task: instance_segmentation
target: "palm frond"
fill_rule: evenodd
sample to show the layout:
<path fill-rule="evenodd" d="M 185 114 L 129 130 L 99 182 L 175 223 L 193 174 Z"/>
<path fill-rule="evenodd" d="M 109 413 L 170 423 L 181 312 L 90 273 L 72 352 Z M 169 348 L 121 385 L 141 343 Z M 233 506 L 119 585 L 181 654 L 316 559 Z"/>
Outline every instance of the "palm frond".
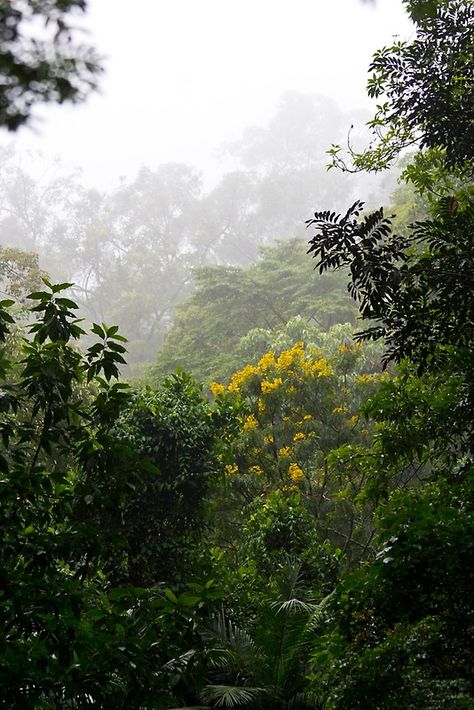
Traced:
<path fill-rule="evenodd" d="M 175 671 L 180 671 L 184 669 L 189 663 L 191 659 L 196 655 L 196 651 L 192 649 L 177 657 L 169 660 L 163 667 Z"/>
<path fill-rule="evenodd" d="M 216 661 L 220 658 L 227 666 L 233 657 L 235 662 L 239 658 L 238 665 L 242 666 L 253 665 L 260 662 L 263 656 L 261 649 L 247 631 L 243 629 L 226 617 L 224 610 L 213 618 L 210 629 L 213 639 L 219 641 L 221 645 L 213 651 L 213 657 Z"/>
<path fill-rule="evenodd" d="M 267 693 L 266 688 L 254 687 L 240 687 L 224 685 L 212 685 L 204 688 L 201 694 L 202 702 L 212 703 L 212 707 L 230 708 L 245 707 L 263 698 Z"/>
<path fill-rule="evenodd" d="M 327 620 L 329 611 L 329 605 L 334 595 L 334 590 L 321 600 L 316 606 L 312 614 L 308 624 L 308 631 L 313 634 L 319 631 L 322 624 Z"/>
<path fill-rule="evenodd" d="M 298 612 L 303 612 L 307 614 L 310 614 L 315 611 L 316 605 L 312 603 L 303 601 L 303 600 L 295 598 L 291 598 L 283 601 L 277 600 L 270 603 L 270 608 L 276 610 L 276 614 L 283 612 L 293 613 Z"/>

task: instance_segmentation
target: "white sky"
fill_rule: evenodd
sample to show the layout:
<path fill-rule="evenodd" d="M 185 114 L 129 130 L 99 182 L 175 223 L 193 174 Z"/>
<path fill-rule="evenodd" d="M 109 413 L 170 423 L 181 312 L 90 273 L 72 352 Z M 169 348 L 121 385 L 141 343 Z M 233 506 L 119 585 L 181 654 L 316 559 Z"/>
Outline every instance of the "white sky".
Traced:
<path fill-rule="evenodd" d="M 237 138 L 246 125 L 265 124 L 274 112 L 283 93 L 289 90 L 329 95 L 344 108 L 366 106 L 365 91 L 368 64 L 374 50 L 391 42 L 394 35 L 410 36 L 412 31 L 399 0 L 377 0 L 376 7 L 354 0 L 136 0 L 90 0 L 86 25 L 98 50 L 106 59 L 100 94 L 90 97 L 85 106 L 42 107 L 33 126 L 21 129 L 12 139 L 3 132 L 0 140 L 38 148 L 48 156 L 59 155 L 65 162 L 83 167 L 85 183 L 102 187 L 112 186 L 120 176 L 132 177 L 142 163 L 153 167 L 167 161 L 183 161 L 205 170 L 211 176 L 217 173 L 216 150 L 222 142 Z"/>

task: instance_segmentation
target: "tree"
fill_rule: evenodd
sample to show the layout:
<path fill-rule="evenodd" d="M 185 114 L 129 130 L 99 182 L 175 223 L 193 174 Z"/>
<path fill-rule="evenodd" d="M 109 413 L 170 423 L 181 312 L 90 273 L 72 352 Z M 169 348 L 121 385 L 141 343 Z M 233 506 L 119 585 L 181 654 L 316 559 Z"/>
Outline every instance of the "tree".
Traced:
<path fill-rule="evenodd" d="M 41 256 L 42 266 L 52 273 L 57 270 L 56 261 L 64 260 L 65 256 L 64 251 L 58 256 L 60 234 L 67 241 L 67 228 L 73 217 L 71 206 L 82 192 L 75 172 L 65 170 L 58 159 L 47 163 L 41 153 L 30 150 L 23 153 L 16 153 L 11 145 L 0 149 L 2 168 L 0 175 L 0 193 L 1 197 L 0 216 L 0 225 L 2 236 L 2 243 L 6 246 L 33 252 Z"/>
<path fill-rule="evenodd" d="M 230 511 L 244 508 L 244 513 L 256 523 L 258 516 L 254 502 L 263 497 L 266 506 L 270 504 L 271 491 L 278 491 L 284 508 L 285 498 L 297 493 L 317 524 L 320 542 L 328 541 L 343 552 L 348 564 L 371 553 L 372 507 L 356 503 L 367 482 L 369 467 L 357 465 L 358 447 L 367 447 L 371 440 L 371 426 L 359 421 L 358 410 L 362 401 L 373 392 L 379 382 L 389 378 L 388 374 L 366 372 L 371 356 L 361 347 L 339 342 L 336 352 L 329 360 L 316 346 L 297 342 L 288 349 L 265 353 L 256 364 L 248 364 L 233 374 L 227 386 L 216 382 L 209 385 L 218 402 L 230 395 L 243 399 L 247 409 L 240 415 L 242 431 L 233 448 L 232 457 L 226 466 L 228 482 L 221 504 L 228 517 Z M 302 543 L 303 531 L 295 529 L 296 543 L 283 533 L 287 526 L 279 517 L 274 527 L 282 532 L 280 551 L 295 554 L 294 546 Z M 338 458 L 344 454 L 350 453 L 345 467 L 339 466 Z M 268 573 L 273 563 L 270 554 L 266 561 Z M 229 523 L 232 540 L 239 538 Z"/>
<path fill-rule="evenodd" d="M 78 503 L 78 515 L 90 520 L 106 544 L 105 569 L 115 584 L 132 584 L 143 588 L 165 583 L 175 588 L 183 588 L 186 581 L 200 575 L 195 559 L 200 557 L 199 545 L 206 522 L 205 503 L 211 486 L 217 486 L 224 473 L 222 458 L 236 434 L 238 425 L 232 401 L 222 401 L 213 406 L 204 397 L 201 389 L 186 373 L 176 373 L 154 391 L 149 389 L 133 393 L 117 418 L 112 434 L 117 444 L 135 452 L 139 458 L 139 463 L 127 496 L 123 500 L 123 489 L 117 485 L 129 467 L 119 460 L 111 461 L 104 473 L 104 466 L 90 466 L 80 485 L 84 499 L 92 497 L 96 503 L 95 507 Z"/>
<path fill-rule="evenodd" d="M 468 193 L 462 203 L 448 199 L 441 202 L 433 219 L 411 225 L 409 237 L 401 237 L 391 232 L 391 221 L 385 217 L 382 209 L 357 221 L 364 204 L 358 201 L 343 215 L 327 212 L 317 213 L 307 224 L 316 227 L 317 235 L 311 240 L 310 252 L 319 260 L 317 264 L 321 272 L 331 268 L 350 267 L 351 279 L 348 288 L 354 299 L 359 302 L 362 317 L 375 323 L 357 336 L 363 339 L 375 339 L 384 338 L 387 345 L 386 360 L 401 361 L 405 356 L 420 364 L 420 368 L 425 368 L 429 361 L 443 356 L 447 349 L 466 349 L 473 340 L 474 304 L 471 278 L 474 255 L 471 235 L 474 224 L 474 205 Z"/>
<path fill-rule="evenodd" d="M 403 236 L 395 235 L 382 210 L 361 216 L 362 202 L 356 202 L 343 216 L 330 211 L 317 212 L 309 223 L 317 228 L 310 249 L 317 258 L 319 269 L 349 268 L 348 290 L 358 303 L 369 327 L 358 336 L 362 339 L 385 338 L 386 359 L 400 363 L 394 380 L 385 384 L 364 410 L 376 420 L 376 437 L 366 460 L 372 467 L 371 482 L 364 494 L 379 504 L 375 514 L 380 552 L 375 561 L 346 579 L 335 592 L 326 634 L 315 646 L 313 681 L 326 708 L 364 708 L 473 707 L 472 646 L 472 599 L 468 591 L 472 585 L 472 357 L 474 304 L 471 275 L 473 271 L 472 233 L 474 225 L 472 181 L 472 4 L 455 1 L 428 4 L 427 13 L 421 13 L 421 3 L 410 3 L 418 21 L 416 41 L 377 52 L 369 89 L 375 96 L 386 90 L 387 99 L 371 124 L 381 141 L 363 154 L 353 154 L 357 168 L 381 169 L 409 142 L 418 141 L 420 149 L 404 172 L 419 192 L 429 192 L 429 217 L 412 225 Z"/>
<path fill-rule="evenodd" d="M 334 594 L 325 633 L 315 644 L 311 675 L 314 688 L 327 707 L 349 710 L 368 707 L 397 709 L 438 708 L 468 709 L 473 706 L 474 682 L 471 659 L 474 624 L 472 597 L 474 549 L 472 470 L 465 471 L 464 481 L 455 487 L 444 479 L 428 485 L 422 490 L 395 494 L 379 520 L 381 549 L 376 561 L 345 579 Z"/>
<path fill-rule="evenodd" d="M 294 238 L 263 249 L 261 260 L 245 269 L 232 266 L 209 266 L 196 271 L 197 288 L 188 301 L 178 308 L 174 324 L 152 370 L 152 376 L 159 378 L 170 373 L 178 366 L 191 371 L 196 378 L 204 381 L 227 377 L 243 361 L 238 349 L 240 339 L 256 327 L 268 329 L 285 326 L 290 319 L 298 315 L 327 328 L 334 322 L 352 321 L 354 313 L 350 301 L 340 289 L 338 278 L 323 278 L 318 284 L 311 281 L 311 267 L 306 260 L 304 242 Z"/>
<path fill-rule="evenodd" d="M 316 606 L 302 578 L 300 565 L 289 557 L 273 571 L 271 592 L 257 604 L 257 618 L 243 627 L 237 624 L 223 612 L 215 620 L 211 630 L 214 646 L 209 657 L 213 660 L 209 683 L 202 689 L 201 698 L 210 708 L 219 707 L 278 710 L 293 708 L 307 710 L 314 707 L 314 699 L 305 690 L 304 672 L 312 631 L 317 624 Z"/>
<path fill-rule="evenodd" d="M 329 180 L 324 177 L 324 146 L 330 126 L 343 122 L 338 110 L 319 99 L 294 94 L 285 98 L 267 128 L 249 130 L 232 152 L 239 165 L 207 193 L 203 191 L 201 176 L 192 167 L 173 163 L 140 170 L 137 176 L 106 192 L 86 189 L 74 174 L 67 173 L 57 165 L 51 166 L 30 153 L 26 157 L 9 151 L 1 151 L 5 169 L 0 179 L 0 225 L 5 245 L 38 253 L 40 266 L 55 280 L 74 282 L 73 297 L 81 307 L 83 315 L 93 321 L 117 322 L 129 339 L 129 365 L 136 368 L 153 359 L 173 321 L 176 307 L 197 287 L 193 269 L 210 266 L 229 267 L 229 275 L 240 267 L 246 269 L 258 258 L 260 247 L 305 232 L 301 216 L 310 208 L 315 194 L 341 198 L 351 191 L 351 176 L 330 175 Z M 339 317 L 335 295 L 330 300 L 320 301 L 317 318 L 328 323 Z M 253 325 L 268 327 L 270 320 L 262 315 Z M 242 283 L 251 295 L 256 287 L 250 283 Z M 259 286 L 257 298 L 267 297 Z"/>
<path fill-rule="evenodd" d="M 199 174 L 187 166 L 175 164 L 162 165 L 155 171 L 142 169 L 136 178 L 107 193 L 84 189 L 74 173 L 66 173 L 59 164 L 47 164 L 40 155 L 28 154 L 27 168 L 23 157 L 5 149 L 3 156 L 6 170 L 0 180 L 1 199 L 0 221 L 3 243 L 37 253 L 42 267 L 56 280 L 75 282 L 72 292 L 84 315 L 92 320 L 119 322 L 130 341 L 130 360 L 134 362 L 146 360 L 155 352 L 169 326 L 174 306 L 189 293 L 191 282 L 191 269 L 198 261 L 192 241 L 193 219 L 201 194 Z"/>
<path fill-rule="evenodd" d="M 101 71 L 99 60 L 94 50 L 90 47 L 76 41 L 71 20 L 75 11 L 85 12 L 86 0 L 11 0 L 0 5 L 0 124 L 12 132 L 30 119 L 33 108 L 38 102 L 78 102 L 84 100 L 90 91 L 96 87 L 97 78 Z"/>
<path fill-rule="evenodd" d="M 0 288 L 4 295 L 12 296 L 23 301 L 28 293 L 38 288 L 41 284 L 41 280 L 45 275 L 39 267 L 38 258 L 36 254 L 11 247 L 0 247 Z"/>
<path fill-rule="evenodd" d="M 130 516 L 130 509 L 145 489 L 150 473 L 157 474 L 155 463 L 146 460 L 147 451 L 136 452 L 137 439 L 117 434 L 116 421 L 128 411 L 129 434 L 134 434 L 130 409 L 131 393 L 126 386 L 115 381 L 125 348 L 116 326 L 94 325 L 92 330 L 99 340 L 82 353 L 73 345 L 84 333 L 76 317 L 75 304 L 62 293 L 67 284 L 51 285 L 46 281 L 42 290 L 30 294 L 33 304 L 28 337 L 21 340 L 17 362 L 8 357 L 8 348 L 1 352 L 0 430 L 3 446 L 0 455 L 0 589 L 0 702 L 9 707 L 42 708 L 105 706 L 166 708 L 191 698 L 202 645 L 195 628 L 211 610 L 219 593 L 210 582 L 175 594 L 169 589 L 135 587 L 130 584 L 114 584 L 119 575 L 112 565 L 130 545 L 124 530 L 116 523 L 112 530 L 105 530 L 105 522 L 120 521 L 124 511 Z M 9 310 L 13 301 L 0 302 L 0 341 L 8 341 L 15 324 Z M 207 432 L 203 414 L 200 423 L 204 440 Z M 109 484 L 107 491 L 94 484 L 94 480 Z M 147 425 L 154 423 L 148 411 Z M 201 405 L 194 395 L 195 410 Z"/>
<path fill-rule="evenodd" d="M 86 357 L 68 343 L 84 334 L 71 309 L 75 305 L 61 294 L 65 285 L 53 286 L 47 285 L 47 290 L 30 294 L 35 303 L 34 312 L 40 316 L 29 328 L 33 338 L 23 341 L 20 365 L 15 369 L 3 352 L 1 364 L 2 386 L 0 425 L 4 447 L 0 459 L 2 475 L 2 551 L 0 564 L 2 585 L 1 690 L 3 703 L 10 704 L 20 702 L 26 707 L 34 707 L 39 703 L 52 708 L 61 698 L 66 702 L 86 697 L 98 697 L 97 671 L 105 688 L 108 684 L 98 647 L 109 632 L 100 612 L 100 552 L 95 544 L 93 531 L 71 521 L 71 510 L 74 504 L 76 471 L 85 463 L 84 454 L 92 442 L 106 439 L 111 420 L 126 396 L 120 386 L 107 383 L 117 372 L 116 363 L 121 359 L 119 342 L 116 351 L 109 347 L 118 338 L 117 329 L 108 329 L 103 341 L 92 347 Z M 97 398 L 91 397 L 90 408 L 82 401 L 84 380 L 93 378 L 99 371 L 107 378 L 96 382 L 99 389 Z M 2 301 L 0 337 L 5 340 L 14 321 L 7 309 L 13 302 Z M 90 554 L 75 558 L 75 550 L 86 544 Z M 109 662 L 118 651 L 111 643 Z M 95 672 L 88 664 L 93 658 L 96 664 Z M 89 616 L 94 608 L 98 615 L 94 620 Z"/>
<path fill-rule="evenodd" d="M 472 176 L 472 164 L 474 137 L 472 58 L 474 51 L 474 11 L 472 3 L 461 0 L 447 0 L 440 2 L 407 2 L 417 23 L 415 40 L 411 42 L 400 42 L 377 51 L 369 68 L 373 72 L 368 82 L 368 95 L 379 100 L 375 117 L 367 123 L 373 134 L 373 141 L 367 150 L 360 153 L 349 147 L 349 153 L 354 165 L 350 168 L 341 156 L 341 146 L 336 144 L 328 151 L 332 159 L 330 167 L 338 166 L 345 171 L 376 171 L 386 169 L 406 147 L 416 144 L 420 149 L 435 148 L 443 153 L 443 161 L 446 169 L 467 169 Z"/>

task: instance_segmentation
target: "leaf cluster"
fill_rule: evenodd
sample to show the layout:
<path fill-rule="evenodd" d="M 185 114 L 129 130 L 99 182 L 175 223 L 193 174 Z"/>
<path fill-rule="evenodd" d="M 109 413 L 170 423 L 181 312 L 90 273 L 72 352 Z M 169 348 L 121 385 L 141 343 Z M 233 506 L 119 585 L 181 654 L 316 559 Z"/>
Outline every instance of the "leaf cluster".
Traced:
<path fill-rule="evenodd" d="M 385 338 L 386 349 L 385 361 L 399 361 L 406 357 L 417 363 L 423 370 L 430 361 L 443 360 L 443 352 L 450 348 L 467 348 L 473 339 L 473 301 L 472 280 L 474 256 L 470 234 L 474 223 L 474 205 L 468 197 L 463 204 L 451 199 L 442 200 L 433 219 L 411 225 L 409 237 L 401 237 L 391 232 L 390 223 L 380 210 L 357 221 L 364 203 L 357 202 L 342 216 L 327 212 L 317 213 L 307 224 L 316 228 L 317 233 L 310 241 L 310 252 L 317 260 L 320 271 L 348 266 L 350 271 L 349 292 L 359 302 L 362 318 L 376 322 L 358 335 L 360 339 L 374 339 Z"/>
<path fill-rule="evenodd" d="M 81 102 L 96 85 L 97 76 L 101 70 L 97 55 L 92 48 L 73 41 L 73 31 L 71 17 L 75 11 L 83 12 L 86 8 L 86 0 L 14 0 L 0 4 L 0 125 L 13 132 L 30 119 L 33 107 L 39 102 Z M 32 31 L 33 24 L 40 25 L 40 33 Z"/>
<path fill-rule="evenodd" d="M 428 2 L 408 2 L 412 15 L 417 22 L 415 39 L 411 42 L 401 41 L 377 51 L 368 70 L 372 73 L 368 81 L 368 96 L 379 101 L 375 115 L 367 124 L 373 135 L 373 141 L 365 151 L 359 152 L 352 147 L 349 133 L 348 150 L 353 166 L 349 166 L 341 156 L 342 148 L 337 143 L 327 152 L 331 157 L 330 167 L 338 167 L 350 172 L 383 170 L 391 165 L 403 149 L 415 144 L 421 149 L 438 149 L 443 152 L 445 169 L 466 169 L 472 165 L 474 137 L 473 91 L 472 59 L 474 52 L 474 10 L 471 2 L 463 0 Z"/>

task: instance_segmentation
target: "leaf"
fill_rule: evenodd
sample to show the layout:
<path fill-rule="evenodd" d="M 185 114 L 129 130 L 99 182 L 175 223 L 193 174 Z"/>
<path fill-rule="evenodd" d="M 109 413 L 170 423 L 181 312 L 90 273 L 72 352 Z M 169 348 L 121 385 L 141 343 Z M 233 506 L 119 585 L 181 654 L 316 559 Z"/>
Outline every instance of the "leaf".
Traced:
<path fill-rule="evenodd" d="M 60 305 L 66 308 L 77 309 L 78 309 L 78 304 L 73 301 L 69 299 L 65 298 L 58 298 L 56 299 L 55 300 L 56 304 Z"/>
<path fill-rule="evenodd" d="M 27 295 L 27 298 L 31 300 L 48 300 L 51 298 L 51 294 L 48 292 L 40 291 L 36 291 L 38 292 L 33 292 Z"/>
<path fill-rule="evenodd" d="M 215 707 L 223 707 L 228 708 L 241 707 L 261 699 L 269 693 L 264 688 L 258 687 L 242 687 L 222 685 L 215 685 L 211 686 L 206 686 L 201 693 L 201 697 L 204 702 L 212 702 Z"/>
<path fill-rule="evenodd" d="M 55 284 L 51 286 L 50 286 L 53 292 L 53 293 L 57 293 L 63 290 L 65 290 L 74 286 L 74 284 L 69 282 L 65 282 L 63 283 Z"/>
<path fill-rule="evenodd" d="M 106 335 L 104 331 L 100 325 L 94 322 L 91 328 L 91 332 L 97 335 L 102 339 L 106 339 Z"/>
<path fill-rule="evenodd" d="M 189 592 L 185 592 L 180 594 L 178 598 L 178 602 L 180 606 L 184 606 L 193 607 L 201 601 L 201 597 L 194 595 Z"/>
<path fill-rule="evenodd" d="M 167 588 L 164 591 L 165 596 L 174 604 L 178 605 L 178 599 L 171 589 Z"/>

